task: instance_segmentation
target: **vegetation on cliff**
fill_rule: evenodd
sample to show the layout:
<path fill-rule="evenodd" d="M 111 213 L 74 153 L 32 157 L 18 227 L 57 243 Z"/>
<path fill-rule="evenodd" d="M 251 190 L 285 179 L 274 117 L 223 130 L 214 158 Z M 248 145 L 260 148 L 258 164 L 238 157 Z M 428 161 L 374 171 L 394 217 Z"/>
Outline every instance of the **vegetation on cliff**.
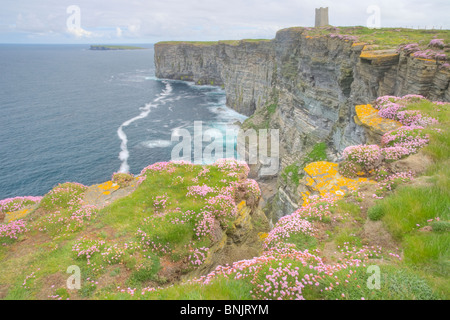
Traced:
<path fill-rule="evenodd" d="M 110 182 L 88 188 L 76 183 L 65 183 L 57 186 L 44 197 L 28 197 L 3 200 L 0 205 L 5 220 L 0 229 L 1 257 L 0 294 L 7 299 L 315 299 L 449 299 L 449 273 L 449 158 L 448 116 L 450 104 L 429 101 L 419 96 L 402 97 L 383 97 L 374 102 L 380 117 L 402 122 L 402 128 L 385 133 L 379 145 L 352 146 L 344 150 L 344 158 L 338 169 L 344 177 L 363 177 L 368 181 L 347 192 L 322 193 L 323 184 L 314 184 L 304 204 L 295 212 L 280 219 L 270 231 L 256 212 L 260 191 L 256 182 L 246 178 L 249 171 L 247 164 L 225 159 L 207 167 L 185 163 L 158 163 L 145 168 L 138 178 L 122 174 L 114 174 Z M 233 259 L 230 264 L 217 264 L 215 257 L 224 253 L 225 243 L 231 241 L 246 222 L 245 234 L 252 233 L 260 240 L 252 244 L 259 248 L 259 253 L 245 259 Z M 93 188 L 99 190 L 101 196 L 108 196 L 128 187 L 131 193 L 105 206 L 94 205 L 91 196 Z M 74 264 L 81 269 L 81 290 L 69 290 L 66 286 L 66 268 Z M 309 160 L 323 160 L 324 146 L 319 143 L 310 154 Z M 417 156 L 424 158 L 423 163 L 416 164 Z M 311 164 L 323 165 L 327 162 L 319 161 Z M 380 271 L 378 279 L 372 276 Z"/>
<path fill-rule="evenodd" d="M 449 265 L 450 167 L 448 118 L 450 103 L 430 101 L 419 95 L 379 97 L 373 104 L 359 105 L 350 111 L 334 96 L 351 96 L 360 101 L 370 101 L 375 93 L 366 93 L 376 84 L 376 92 L 383 92 L 384 87 L 402 86 L 404 82 L 391 82 L 384 72 L 386 66 L 400 74 L 399 57 L 407 57 L 408 63 L 420 63 L 420 68 L 402 70 L 410 92 L 417 81 L 424 92 L 431 91 L 429 83 L 433 82 L 434 96 L 446 97 L 450 38 L 448 31 L 432 30 L 380 29 L 375 31 L 360 27 L 292 28 L 278 35 L 318 49 L 303 52 L 305 61 L 292 56 L 295 47 L 284 46 L 285 56 L 270 52 L 252 65 L 266 84 L 256 100 L 255 112 L 243 125 L 244 129 L 266 129 L 302 123 L 311 130 L 335 123 L 344 131 L 351 113 L 371 144 L 350 146 L 343 151 L 341 163 L 328 162 L 327 145 L 335 136 L 332 131 L 319 133 L 329 141 L 317 141 L 316 131 L 291 131 L 281 139 L 293 139 L 308 152 L 288 155 L 290 159 L 278 177 L 299 199 L 298 208 L 289 211 L 269 230 L 267 221 L 257 207 L 261 193 L 256 182 L 247 178 L 249 171 L 247 164 L 227 159 L 207 167 L 186 163 L 156 163 L 144 169 L 138 177 L 114 173 L 110 181 L 90 187 L 75 183 L 61 183 L 43 197 L 20 197 L 0 201 L 0 298 L 11 299 L 359 299 L 446 299 L 450 297 Z M 161 42 L 155 47 L 226 45 L 253 48 L 245 44 L 261 43 L 265 48 L 270 39 L 214 42 Z M 191 62 L 185 55 L 186 71 L 173 59 L 167 59 L 165 71 L 174 78 L 191 79 Z M 78 266 L 81 272 L 81 290 L 69 290 L 66 285 L 68 266 Z M 335 52 L 341 60 L 335 66 L 336 58 L 320 57 L 315 53 L 330 50 L 335 43 L 346 48 Z M 214 69 L 197 83 L 217 83 L 216 64 L 208 63 Z M 244 83 L 234 90 L 238 103 L 244 105 Z M 357 53 L 354 68 L 347 59 L 349 52 Z M 318 69 L 317 73 L 301 68 L 310 62 Z M 258 68 L 262 62 L 275 62 L 262 71 Z M 200 55 L 197 70 L 204 70 L 204 60 Z M 328 91 L 324 88 L 335 86 L 336 78 L 340 88 Z M 249 66 L 239 64 L 233 70 L 241 70 Z M 430 75 L 426 72 L 432 63 L 434 72 Z M 356 75 L 365 79 L 354 84 Z M 353 84 L 360 90 L 353 95 Z M 315 38 L 327 41 L 308 42 Z M 281 90 L 297 92 L 295 96 Z M 254 50 L 247 53 L 254 58 Z"/>
<path fill-rule="evenodd" d="M 301 31 L 305 33 L 308 37 L 318 37 L 325 36 L 343 40 L 352 41 L 356 45 L 367 45 L 379 50 L 386 49 L 401 49 L 409 54 L 413 53 L 419 57 L 426 56 L 431 57 L 435 51 L 434 58 L 436 54 L 444 55 L 437 57 L 445 60 L 450 58 L 450 51 L 446 44 L 450 43 L 450 34 L 449 30 L 439 30 L 435 29 L 425 30 L 421 29 L 389 28 L 382 28 L 375 30 L 364 27 L 324 27 L 322 28 L 301 28 Z"/>
<path fill-rule="evenodd" d="M 220 251 L 225 245 L 228 235 L 234 236 L 237 228 L 242 228 L 242 219 L 247 219 L 247 225 L 256 233 L 267 230 L 266 225 L 255 212 L 260 193 L 257 183 L 246 178 L 248 171 L 247 165 L 233 160 L 223 160 L 209 166 L 202 166 L 185 163 L 157 163 L 143 169 L 138 179 L 126 174 L 114 174 L 111 181 L 90 187 L 75 183 L 64 183 L 57 186 L 42 198 L 32 197 L 6 199 L 1 202 L 1 209 L 6 221 L 0 227 L 0 267 L 2 271 L 0 291 L 4 299 L 73 299 L 101 297 L 106 292 L 122 292 L 118 288 L 131 288 L 140 290 L 171 284 L 199 268 L 214 262 L 209 251 Z M 67 291 L 65 280 L 69 277 L 64 272 L 72 264 L 81 268 L 81 290 Z M 101 196 L 107 196 L 119 191 L 123 188 L 132 188 L 132 193 L 106 206 L 92 197 L 98 190 Z M 258 224 L 251 228 L 252 223 Z"/>

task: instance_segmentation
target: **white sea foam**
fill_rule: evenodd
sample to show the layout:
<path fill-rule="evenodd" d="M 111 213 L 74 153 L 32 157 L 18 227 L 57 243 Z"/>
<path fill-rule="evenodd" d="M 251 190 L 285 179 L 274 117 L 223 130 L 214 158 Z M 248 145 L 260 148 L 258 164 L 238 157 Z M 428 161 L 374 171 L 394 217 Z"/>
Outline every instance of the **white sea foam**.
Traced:
<path fill-rule="evenodd" d="M 145 141 L 141 142 L 141 145 L 146 147 L 149 148 L 163 148 L 170 147 L 172 144 L 173 143 L 169 140 L 147 140 L 149 141 Z"/>
<path fill-rule="evenodd" d="M 146 118 L 151 111 L 151 109 L 157 107 L 162 104 L 164 104 L 164 99 L 168 97 L 172 92 L 172 87 L 170 83 L 166 81 L 162 81 L 165 85 L 165 89 L 150 103 L 146 104 L 144 107 L 140 108 L 141 113 L 137 116 L 130 119 L 126 121 L 118 128 L 117 132 L 118 136 L 121 141 L 121 150 L 119 154 L 119 158 L 122 162 L 120 167 L 119 172 L 124 173 L 128 173 L 130 168 L 128 164 L 129 152 L 127 146 L 128 141 L 127 136 L 123 130 L 123 128 L 128 126 L 132 123 L 140 119 Z"/>

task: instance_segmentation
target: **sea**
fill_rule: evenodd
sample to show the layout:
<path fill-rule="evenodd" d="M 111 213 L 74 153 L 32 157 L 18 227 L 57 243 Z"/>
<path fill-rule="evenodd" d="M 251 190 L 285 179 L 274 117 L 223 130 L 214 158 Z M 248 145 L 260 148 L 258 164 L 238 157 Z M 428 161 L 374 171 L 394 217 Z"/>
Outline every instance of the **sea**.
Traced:
<path fill-rule="evenodd" d="M 173 148 L 178 143 L 171 140 L 173 132 L 185 129 L 194 134 L 194 122 L 201 123 L 203 130 L 214 129 L 224 133 L 228 130 L 236 130 L 235 122 L 242 122 L 247 118 L 227 107 L 225 93 L 222 88 L 214 86 L 199 86 L 189 82 L 155 78 L 154 50 L 152 45 L 140 45 L 144 50 L 123 50 L 97 51 L 89 50 L 89 45 L 11 45 L 1 44 L 0 52 L 0 199 L 19 196 L 43 196 L 59 183 L 78 182 L 88 186 L 110 180 L 113 172 L 129 172 L 137 176 L 144 167 L 157 162 L 170 161 Z"/>

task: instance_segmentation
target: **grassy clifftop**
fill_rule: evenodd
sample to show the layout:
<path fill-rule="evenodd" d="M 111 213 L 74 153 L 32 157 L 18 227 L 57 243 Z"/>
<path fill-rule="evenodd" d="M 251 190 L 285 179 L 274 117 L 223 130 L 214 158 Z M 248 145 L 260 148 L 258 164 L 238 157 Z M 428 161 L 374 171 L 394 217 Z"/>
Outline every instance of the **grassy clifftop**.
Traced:
<path fill-rule="evenodd" d="M 299 36 L 303 36 L 310 39 L 327 37 L 327 38 L 344 40 L 353 42 L 356 45 L 367 45 L 370 50 L 396 49 L 400 47 L 413 44 L 417 46 L 407 48 L 408 54 L 412 51 L 427 54 L 426 50 L 430 48 L 430 44 L 442 54 L 446 55 L 450 59 L 450 48 L 445 48 L 445 44 L 450 43 L 450 30 L 431 29 L 427 30 L 421 29 L 389 28 L 372 29 L 365 27 L 331 27 L 312 28 L 304 27 L 296 27 L 285 29 L 294 32 L 298 32 Z M 241 40 L 200 41 L 163 41 L 158 43 L 158 45 L 176 45 L 183 44 L 197 46 L 207 46 L 220 44 L 237 45 L 244 43 L 251 43 L 268 42 L 273 41 L 270 39 L 245 39 Z"/>
<path fill-rule="evenodd" d="M 180 45 L 180 44 L 196 46 L 208 46 L 222 44 L 233 45 L 235 46 L 244 43 L 254 43 L 265 42 L 269 42 L 272 40 L 266 39 L 243 39 L 241 40 L 230 40 L 208 41 L 166 41 L 158 42 L 157 45 Z"/>

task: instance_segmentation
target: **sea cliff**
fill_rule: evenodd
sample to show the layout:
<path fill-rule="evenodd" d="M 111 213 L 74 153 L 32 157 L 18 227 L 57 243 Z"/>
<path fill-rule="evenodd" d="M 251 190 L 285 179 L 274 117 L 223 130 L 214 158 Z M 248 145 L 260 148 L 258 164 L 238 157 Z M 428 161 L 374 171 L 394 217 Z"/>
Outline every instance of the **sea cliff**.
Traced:
<path fill-rule="evenodd" d="M 293 165 L 301 165 L 303 159 L 318 143 L 325 142 L 327 146 L 327 158 L 336 161 L 347 146 L 367 143 L 370 139 L 363 127 L 357 125 L 354 120 L 356 115 L 355 106 L 370 103 L 380 96 L 403 96 L 409 94 L 420 94 L 431 100 L 450 101 L 450 69 L 435 59 L 428 59 L 416 56 L 398 46 L 384 47 L 376 42 L 367 41 L 367 37 L 361 37 L 365 42 L 354 36 L 347 36 L 335 33 L 346 32 L 361 33 L 364 28 L 351 30 L 296 28 L 289 28 L 278 31 L 274 40 L 254 40 L 203 42 L 163 42 L 155 44 L 156 77 L 163 78 L 194 81 L 198 84 L 220 85 L 226 90 L 227 105 L 239 112 L 252 117 L 244 124 L 244 128 L 259 128 L 268 127 L 280 130 L 281 151 L 281 165 L 277 184 L 276 209 L 269 209 L 276 219 L 293 211 L 300 200 L 296 184 L 288 183 L 279 178 L 285 169 Z M 272 202 L 272 193 L 264 195 Z M 260 182 L 268 178 L 258 176 Z M 408 34 L 411 42 L 415 38 Z M 253 174 L 258 175 L 256 167 Z"/>

